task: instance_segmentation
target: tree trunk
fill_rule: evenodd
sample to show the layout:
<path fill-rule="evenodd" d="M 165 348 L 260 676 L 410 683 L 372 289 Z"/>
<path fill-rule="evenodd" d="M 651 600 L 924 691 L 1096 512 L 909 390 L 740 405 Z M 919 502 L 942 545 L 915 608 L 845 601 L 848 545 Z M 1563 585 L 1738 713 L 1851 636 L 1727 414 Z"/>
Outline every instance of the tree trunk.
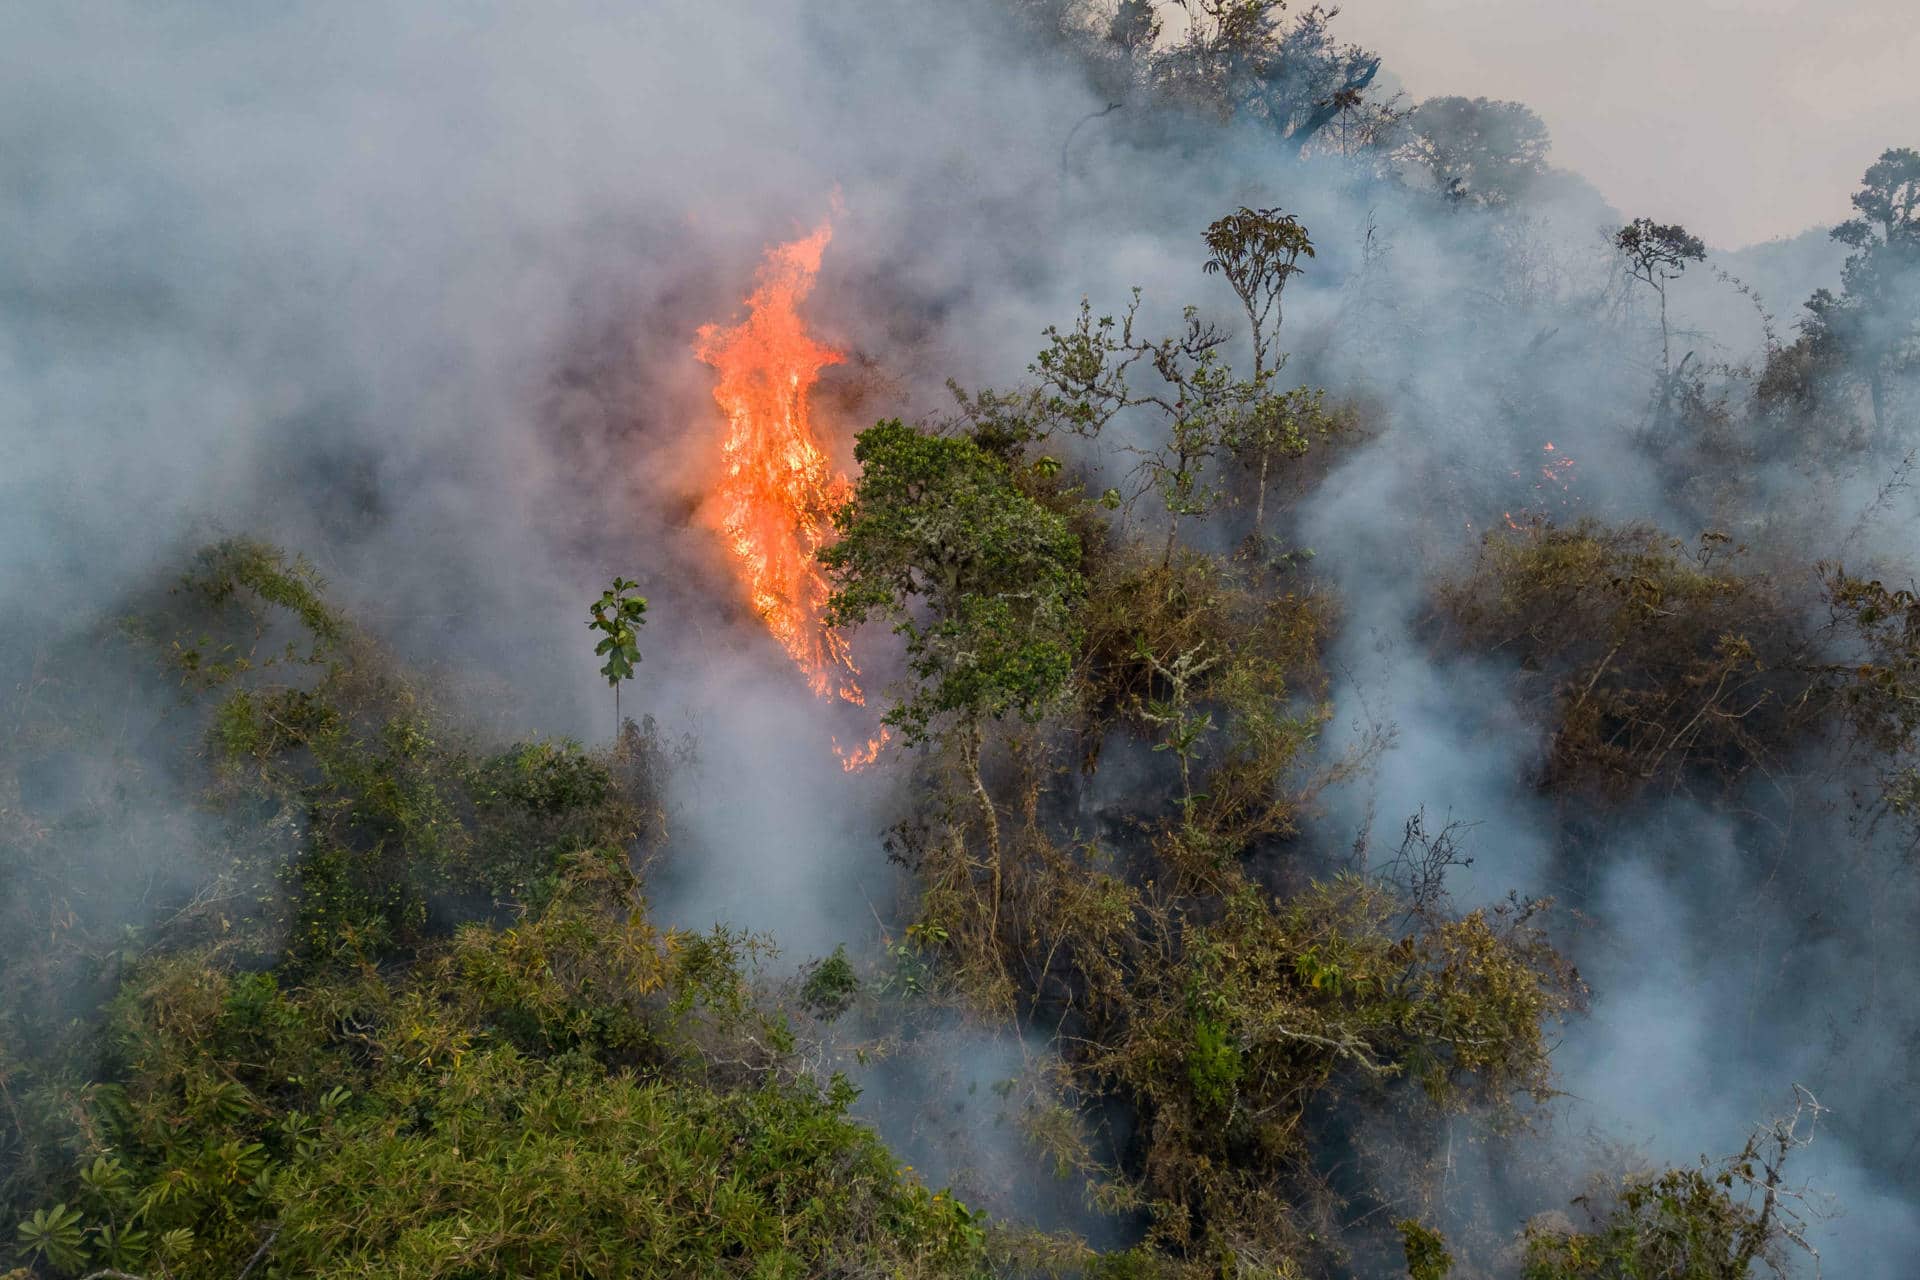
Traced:
<path fill-rule="evenodd" d="M 1885 383 L 1880 361 L 1876 358 L 1869 372 L 1868 383 L 1874 423 L 1875 445 L 1877 447 L 1886 440 L 1885 413 Z"/>
<path fill-rule="evenodd" d="M 981 777 L 980 760 L 984 739 L 984 726 L 976 719 L 969 723 L 963 743 L 963 756 L 972 788 L 979 802 L 985 825 L 988 848 L 990 876 L 990 905 L 988 931 L 989 943 L 997 949 L 997 931 L 1003 884 L 1001 847 L 996 809 Z"/>
<path fill-rule="evenodd" d="M 1270 449 L 1262 450 L 1256 498 L 1256 510 L 1255 535 L 1263 535 L 1264 502 L 1267 485 L 1270 457 L 1271 453 Z"/>
<path fill-rule="evenodd" d="M 1660 301 L 1660 316 L 1663 350 L 1663 377 L 1671 378 L 1670 334 L 1667 310 L 1667 299 L 1664 286 L 1658 290 Z"/>
<path fill-rule="evenodd" d="M 1668 318 L 1666 293 L 1663 286 L 1658 289 L 1660 304 L 1660 317 L 1662 337 L 1662 378 L 1660 386 L 1660 400 L 1656 427 L 1664 434 L 1672 425 L 1671 405 L 1675 376 L 1671 360 L 1670 330 Z"/>

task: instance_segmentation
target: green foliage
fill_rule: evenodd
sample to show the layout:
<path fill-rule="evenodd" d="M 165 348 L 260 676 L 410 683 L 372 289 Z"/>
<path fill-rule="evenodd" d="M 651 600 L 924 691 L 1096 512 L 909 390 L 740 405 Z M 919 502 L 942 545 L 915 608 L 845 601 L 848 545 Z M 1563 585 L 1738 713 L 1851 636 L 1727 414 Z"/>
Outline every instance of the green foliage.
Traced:
<path fill-rule="evenodd" d="M 1128 505 L 1149 491 L 1157 495 L 1170 519 L 1164 557 L 1170 560 L 1181 520 L 1213 511 L 1223 491 L 1214 461 L 1225 451 L 1261 459 L 1260 486 L 1264 495 L 1267 459 L 1298 444 L 1288 433 L 1290 401 L 1269 393 L 1274 370 L 1265 368 L 1250 379 L 1237 378 L 1219 352 L 1227 337 L 1188 307 L 1180 331 L 1155 341 L 1135 336 L 1139 294 L 1137 289 L 1122 317 L 1095 316 L 1085 300 L 1072 330 L 1046 329 L 1048 343 L 1029 370 L 1039 378 L 1044 430 L 1060 429 L 1095 438 L 1122 415 L 1143 413 L 1159 417 L 1165 435 L 1155 444 L 1121 444 L 1120 451 L 1132 459 L 1132 493 L 1121 500 Z M 1248 316 L 1259 317 L 1279 296 L 1248 294 Z M 1284 260 L 1266 266 L 1280 282 L 1296 269 Z M 1256 328 L 1256 348 L 1263 359 L 1272 336 Z M 1260 264 L 1234 258 L 1234 278 Z M 1141 386 L 1141 373 L 1150 375 L 1156 383 Z"/>
<path fill-rule="evenodd" d="M 1748 1280 L 1756 1265 L 1781 1278 L 1789 1274 L 1788 1253 L 1793 1249 L 1819 1263 L 1806 1235 L 1810 1219 L 1824 1214 L 1824 1208 L 1786 1178 L 1786 1164 L 1794 1152 L 1810 1143 L 1822 1108 L 1806 1090 L 1796 1087 L 1793 1112 L 1755 1130 L 1739 1152 L 1718 1161 L 1633 1175 L 1580 1201 L 1591 1220 L 1589 1231 L 1540 1220 L 1530 1224 L 1525 1234 L 1524 1280 L 1639 1280 L 1643 1277 L 1670 1277 L 1674 1280 Z"/>
<path fill-rule="evenodd" d="M 1401 1236 L 1409 1280 L 1445 1280 L 1452 1270 L 1453 1259 L 1440 1232 L 1428 1227 L 1417 1219 L 1407 1218 L 1395 1224 Z"/>
<path fill-rule="evenodd" d="M 639 584 L 617 576 L 599 599 L 589 606 L 590 617 L 586 626 L 603 634 L 593 652 L 607 659 L 600 671 L 612 688 L 633 676 L 635 666 L 642 660 L 637 641 L 638 628 L 644 624 L 647 598 L 632 594 Z"/>
<path fill-rule="evenodd" d="M 779 1022 L 753 1005 L 738 939 L 654 932 L 627 881 L 592 859 L 573 863 L 552 903 L 508 929 L 473 924 L 402 971 L 354 971 L 284 991 L 271 973 L 229 973 L 203 952 L 156 959 L 134 974 L 108 1020 L 119 1083 L 88 1088 L 70 1139 L 81 1206 L 38 1211 L 21 1226 L 23 1249 L 69 1271 L 85 1260 L 137 1260 L 158 1245 L 171 1251 L 176 1275 L 234 1274 L 271 1227 L 275 1265 L 291 1273 L 319 1275 L 593 1275 L 670 1269 L 682 1274 L 812 1274 L 823 1268 L 933 1276 L 971 1274 L 984 1243 L 984 1227 L 965 1207 L 902 1176 L 872 1134 L 844 1117 L 853 1092 L 837 1083 L 826 1090 L 780 1075 L 778 1052 L 761 1051 Z"/>
<path fill-rule="evenodd" d="M 333 970 L 284 987 L 274 971 L 237 972 L 221 963 L 217 947 L 149 958 L 131 972 L 102 1033 L 108 1064 L 95 1082 L 49 1080 L 47 1098 L 64 1098 L 32 1137 L 39 1152 L 68 1158 L 63 1202 L 28 1213 L 18 1230 L 21 1251 L 65 1272 L 88 1264 L 137 1266 L 163 1259 L 167 1275 L 234 1276 L 266 1239 L 275 1269 L 301 1275 L 786 1274 L 869 1270 L 928 1277 L 975 1273 L 986 1229 L 964 1206 L 899 1174 L 874 1136 L 845 1118 L 849 1089 L 819 1090 L 781 1068 L 782 1020 L 756 1006 L 747 971 L 754 944 L 722 933 L 694 936 L 653 931 L 626 875 L 586 854 L 565 866 L 555 893 L 508 928 L 472 923 L 396 967 Z"/>
<path fill-rule="evenodd" d="M 849 501 L 834 515 L 839 539 L 819 553 L 832 583 L 826 617 L 833 626 L 854 625 L 876 615 L 887 618 L 904 641 L 912 686 L 894 698 L 883 718 L 910 744 L 938 737 L 959 756 L 985 833 L 986 885 L 975 886 L 971 865 L 957 870 L 953 884 L 966 883 L 976 929 L 988 939 L 996 935 L 1005 888 L 998 813 L 984 782 L 981 763 L 987 725 L 1008 716 L 1035 722 L 1067 687 L 1079 638 L 1078 606 L 1085 587 L 1079 569 L 1081 545 L 1068 520 L 1022 491 L 1005 460 L 969 438 L 932 435 L 889 420 L 860 433 L 855 452 L 863 470 Z"/>
<path fill-rule="evenodd" d="M 346 620 L 324 599 L 325 582 L 304 558 L 288 559 L 279 549 L 255 539 L 233 538 L 208 546 L 197 553 L 193 567 L 183 578 L 177 591 L 193 600 L 198 616 L 218 624 L 218 632 L 202 632 L 197 642 L 178 637 L 172 644 L 172 660 L 186 680 L 211 687 L 263 664 L 320 662 L 349 638 Z M 275 610 L 288 614 L 308 639 L 304 654 L 291 638 L 278 655 L 261 647 L 271 628 Z"/>
<path fill-rule="evenodd" d="M 18 1226 L 18 1234 L 23 1250 L 29 1258 L 43 1259 L 50 1265 L 63 1270 L 76 1270 L 88 1256 L 81 1224 L 83 1213 L 62 1203 L 49 1208 L 37 1210 Z"/>
<path fill-rule="evenodd" d="M 1298 772 L 1325 715 L 1319 653 L 1333 624 L 1332 602 L 1309 588 L 1282 587 L 1258 571 L 1197 555 L 1180 555 L 1165 565 L 1137 553 L 1120 552 L 1105 558 L 1092 582 L 1086 606 L 1085 656 L 1081 662 L 1082 735 L 1095 748 L 1116 724 L 1135 730 L 1175 759 L 1180 769 L 1179 820 L 1161 846 L 1170 865 L 1191 874 L 1242 854 L 1257 840 L 1287 831 L 1296 807 L 1285 781 Z"/>
<path fill-rule="evenodd" d="M 176 645 L 174 662 L 217 695 L 208 732 L 218 767 L 209 795 L 238 809 L 275 813 L 279 838 L 244 851 L 248 874 L 287 892 L 284 904 L 267 895 L 250 923 L 260 946 L 273 947 L 288 928 L 295 953 L 314 961 L 375 958 L 416 945 L 455 918 L 546 893 L 561 861 L 586 848 L 615 856 L 647 826 L 646 806 L 616 785 L 608 763 L 569 743 L 529 742 L 496 754 L 482 752 L 439 718 L 419 683 L 394 669 L 372 644 L 314 598 L 294 595 L 281 577 L 306 582 L 291 571 L 275 576 L 276 554 L 245 543 L 244 554 L 210 553 L 188 587 L 211 605 L 227 631 L 247 625 L 256 601 L 280 604 L 293 595 L 296 619 L 322 618 L 326 629 L 270 665 L 241 659 L 214 665 L 186 658 Z"/>
<path fill-rule="evenodd" d="M 278 1194 L 284 1207 L 278 1256 L 301 1275 L 398 1277 L 659 1274 L 720 1277 L 879 1273 L 928 1277 L 972 1274 L 977 1269 L 985 1233 L 963 1204 L 903 1179 L 873 1135 L 844 1116 L 852 1090 L 773 1086 L 720 1094 L 696 1086 L 651 1084 L 565 1057 L 542 1063 L 498 1050 L 470 1055 L 450 1070 L 433 1123 L 423 1128 L 404 1113 L 362 1115 L 345 1123 L 323 1157 L 294 1170 Z"/>
<path fill-rule="evenodd" d="M 1195 1018 L 1193 1026 L 1193 1043 L 1186 1060 L 1188 1076 L 1200 1109 L 1224 1115 L 1231 1110 L 1244 1069 L 1243 1057 L 1220 1023 L 1203 1014 Z"/>
<path fill-rule="evenodd" d="M 863 470 L 850 501 L 834 516 L 839 539 L 819 554 L 834 584 L 827 615 L 832 626 L 852 626 L 876 615 L 890 619 L 904 642 L 916 687 L 890 707 L 885 718 L 911 742 L 924 741 L 942 722 L 970 725 L 1012 714 L 1033 718 L 1059 694 L 1070 670 L 1077 634 L 1074 610 L 1083 587 L 1078 570 L 1080 547 L 1064 519 L 1040 506 L 1017 489 L 1004 463 L 969 439 L 929 435 L 891 420 L 860 433 L 855 454 Z"/>
<path fill-rule="evenodd" d="M 606 661 L 599 671 L 606 678 L 615 695 L 615 741 L 622 739 L 619 699 L 620 684 L 633 676 L 635 668 L 641 660 L 637 639 L 639 627 L 643 625 L 647 599 L 632 593 L 639 584 L 617 576 L 598 600 L 589 606 L 590 616 L 586 626 L 603 634 L 595 648 L 595 655 L 605 657 Z"/>
<path fill-rule="evenodd" d="M 1674 1280 L 1747 1280 L 1754 1257 L 1748 1242 L 1758 1242 L 1761 1226 L 1756 1213 L 1729 1193 L 1729 1183 L 1707 1169 L 1671 1169 L 1648 1178 L 1630 1179 L 1618 1192 L 1616 1208 L 1591 1232 L 1561 1231 L 1534 1226 L 1526 1234 L 1525 1280 L 1622 1280 L 1644 1276 L 1670 1277 Z"/>
<path fill-rule="evenodd" d="M 1342 429 L 1341 418 L 1326 407 L 1325 390 L 1302 386 L 1260 397 L 1230 427 L 1223 439 L 1227 448 L 1253 475 L 1259 511 L 1263 512 L 1268 476 L 1272 461 L 1303 456 L 1315 440 L 1324 440 Z M 1256 513 L 1256 530 L 1263 524 L 1261 514 Z"/>
<path fill-rule="evenodd" d="M 838 946 L 832 954 L 810 966 L 800 992 L 802 1003 L 817 1015 L 830 1020 L 845 1012 L 858 994 L 861 983 L 846 955 L 844 946 Z"/>
<path fill-rule="evenodd" d="M 1546 1027 L 1578 1005 L 1583 988 L 1551 949 L 1527 907 L 1455 916 L 1416 907 L 1412 934 L 1397 931 L 1409 904 L 1383 885 L 1342 878 L 1280 902 L 1248 886 L 1226 896 L 1221 919 L 1203 924 L 1136 892 L 1128 914 L 1148 919 L 1145 939 L 1178 932 L 1180 950 L 1123 944 L 1124 981 L 1110 987 L 1091 984 L 1074 1075 L 1081 1088 L 1103 1087 L 1131 1100 L 1143 1115 L 1141 1159 L 1123 1185 L 1133 1204 L 1152 1210 L 1155 1240 L 1179 1253 L 1223 1249 L 1253 1257 L 1288 1257 L 1309 1247 L 1288 1191 L 1310 1200 L 1306 1118 L 1344 1092 L 1379 1090 L 1410 1077 L 1430 1104 L 1445 1110 L 1485 1104 L 1504 1111 L 1514 1093 L 1541 1097 L 1550 1092 Z"/>
<path fill-rule="evenodd" d="M 1307 231 L 1294 216 L 1275 209 L 1239 209 L 1208 226 L 1206 272 L 1224 277 L 1243 307 L 1254 359 L 1251 378 L 1238 378 L 1220 354 L 1227 336 L 1187 307 L 1180 332 L 1153 341 L 1136 335 L 1137 288 L 1124 315 L 1097 317 L 1084 299 L 1072 330 L 1046 329 L 1047 346 L 1029 368 L 1040 383 L 1020 417 L 1031 440 L 1057 429 L 1093 438 L 1122 415 L 1145 413 L 1160 417 L 1166 434 L 1160 444 L 1123 444 L 1120 449 L 1133 459 L 1134 498 L 1153 491 L 1170 517 L 1164 558 L 1170 561 L 1180 521 L 1212 512 L 1224 490 L 1215 459 L 1230 454 L 1248 467 L 1255 496 L 1255 532 L 1262 530 L 1272 463 L 1306 452 L 1311 437 L 1327 435 L 1337 424 L 1324 408 L 1324 393 L 1303 387 L 1280 393 L 1273 384 L 1287 357 L 1276 349 L 1285 287 L 1315 252 Z M 1159 385 L 1141 385 L 1141 374 L 1150 374 Z M 1132 502 L 1115 492 L 1114 505 Z"/>
<path fill-rule="evenodd" d="M 1613 242 L 1634 275 L 1649 285 L 1658 288 L 1682 275 L 1688 263 L 1705 260 L 1705 243 L 1678 225 L 1657 223 L 1647 218 L 1638 218 L 1621 227 L 1614 235 Z"/>
<path fill-rule="evenodd" d="M 980 1271 L 987 1228 L 968 1208 L 902 1174 L 872 1134 L 846 1117 L 852 1090 L 799 1075 L 786 1016 L 763 1002 L 755 972 L 764 943 L 723 929 L 696 935 L 654 929 L 627 860 L 655 808 L 651 738 L 633 733 L 617 754 L 543 741 L 486 747 L 433 712 L 424 689 L 326 604 L 310 571 L 259 543 L 235 542 L 207 551 L 164 612 L 128 636 L 192 632 L 169 651 L 168 667 L 193 693 L 181 767 L 206 808 L 207 880 L 151 933 L 96 939 L 68 912 L 74 963 L 40 973 L 8 949 L 0 978 L 0 1200 L 11 1226 L 0 1255 L 48 1276 L 104 1268 L 151 1276 L 640 1274 L 961 1276 Z M 53 902 L 74 897 L 61 829 L 0 830 L 7 858 L 28 850 Z M 852 994 L 852 968 L 836 955 L 820 987 L 836 1001 Z M 63 1003 L 92 989 L 107 999 L 97 1017 L 61 1020 Z M 23 1016 L 45 1017 L 61 1034 L 19 1037 Z M 12 779 L 16 739 L 0 740 L 0 777 Z"/>
<path fill-rule="evenodd" d="M 1705 243 L 1677 224 L 1660 224 L 1643 217 L 1626 224 L 1615 233 L 1612 242 L 1630 274 L 1654 290 L 1658 298 L 1660 330 L 1662 342 L 1659 397 L 1663 417 L 1670 404 L 1676 387 L 1667 306 L 1667 285 L 1681 276 L 1689 262 L 1702 262 L 1706 255 Z"/>
<path fill-rule="evenodd" d="M 1390 925 L 1405 904 L 1376 886 L 1352 879 L 1313 887 L 1283 904 L 1272 904 L 1250 889 L 1233 894 L 1223 920 L 1188 932 L 1183 1003 L 1170 1000 L 1158 1017 L 1172 1034 L 1191 1016 L 1197 1045 L 1221 1045 L 1229 1034 L 1242 1068 L 1208 1071 L 1208 1079 L 1243 1078 L 1248 1107 L 1260 1114 L 1277 1098 L 1318 1087 L 1344 1066 L 1377 1078 L 1412 1070 L 1436 1102 L 1455 1103 L 1465 1080 L 1496 1099 L 1516 1090 L 1542 1096 L 1548 1092 L 1547 1052 L 1541 1026 L 1574 1006 L 1580 987 L 1552 954 L 1527 909 L 1425 919 L 1413 936 L 1396 937 Z M 1142 1086 L 1159 1089 L 1158 1075 L 1143 1075 Z"/>
<path fill-rule="evenodd" d="M 1271 343 L 1283 319 L 1281 305 L 1287 283 L 1306 269 L 1298 265 L 1300 257 L 1314 258 L 1315 251 L 1306 228 L 1294 216 L 1276 208 L 1256 210 L 1244 207 L 1211 223 L 1203 237 L 1210 253 L 1202 268 L 1207 274 L 1221 274 L 1240 300 L 1249 322 L 1255 361 L 1254 378 L 1258 384 L 1270 370 Z"/>

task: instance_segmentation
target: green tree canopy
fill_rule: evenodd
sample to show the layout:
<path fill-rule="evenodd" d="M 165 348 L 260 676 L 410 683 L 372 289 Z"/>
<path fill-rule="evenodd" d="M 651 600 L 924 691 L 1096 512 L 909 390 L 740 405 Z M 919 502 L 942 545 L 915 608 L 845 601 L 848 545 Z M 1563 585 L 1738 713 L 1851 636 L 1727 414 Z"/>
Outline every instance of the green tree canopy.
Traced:
<path fill-rule="evenodd" d="M 884 717 L 912 742 L 923 740 L 944 720 L 972 725 L 1013 713 L 1034 717 L 1066 683 L 1078 641 L 1074 607 L 1083 592 L 1079 542 L 1065 519 L 1021 493 L 1004 463 L 968 438 L 933 436 L 890 419 L 860 434 L 855 455 L 863 470 L 851 500 L 834 518 L 840 539 L 820 555 L 834 583 L 827 619 L 835 626 L 854 625 L 876 616 L 889 618 L 904 641 L 916 688 Z"/>
<path fill-rule="evenodd" d="M 1076 608 L 1084 592 L 1079 541 L 1066 520 L 1020 491 L 1005 461 L 968 438 L 931 435 L 889 419 L 859 434 L 855 457 L 863 470 L 851 500 L 834 517 L 840 539 L 820 554 L 834 585 L 826 617 L 832 626 L 854 625 L 876 615 L 891 619 L 905 646 L 914 688 L 883 717 L 912 744 L 939 734 L 957 746 L 984 824 L 990 874 L 986 914 L 989 937 L 997 931 L 1003 880 L 998 815 L 979 768 L 986 723 L 1013 713 L 1034 720 L 1066 687 L 1081 638 Z"/>

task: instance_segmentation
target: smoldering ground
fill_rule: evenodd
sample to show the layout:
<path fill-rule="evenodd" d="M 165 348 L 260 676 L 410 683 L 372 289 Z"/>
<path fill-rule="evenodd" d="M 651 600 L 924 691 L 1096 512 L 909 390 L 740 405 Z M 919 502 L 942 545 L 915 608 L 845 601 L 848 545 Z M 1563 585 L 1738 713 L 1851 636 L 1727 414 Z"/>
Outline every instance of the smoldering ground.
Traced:
<path fill-rule="evenodd" d="M 718 424 L 691 332 L 734 315 L 762 249 L 843 206 L 809 319 L 856 358 L 825 390 L 842 398 L 834 447 L 872 417 L 940 413 L 947 376 L 973 387 L 1019 382 L 1047 323 L 1066 323 L 1083 295 L 1110 313 L 1142 286 L 1144 329 L 1168 326 L 1189 300 L 1231 324 L 1231 297 L 1199 273 L 1199 230 L 1234 205 L 1281 204 L 1300 215 L 1321 250 L 1287 301 L 1287 376 L 1383 406 L 1286 525 L 1345 599 L 1335 724 L 1392 723 L 1399 736 L 1368 780 L 1330 796 L 1307 855 L 1331 860 L 1367 812 L 1388 823 L 1423 807 L 1473 821 L 1474 864 L 1453 886 L 1462 900 L 1572 891 L 1595 931 L 1569 938 L 1596 983 L 1596 1012 L 1561 1048 L 1571 1125 L 1600 1124 L 1675 1160 L 1729 1148 L 1797 1080 L 1835 1109 L 1830 1133 L 1804 1165 L 1856 1208 L 1821 1237 L 1831 1267 L 1873 1271 L 1912 1251 L 1915 1150 L 1879 1120 L 1914 1088 L 1901 1048 L 1914 1036 L 1908 892 L 1865 898 L 1898 860 L 1848 828 L 1840 776 L 1824 810 L 1785 828 L 1659 805 L 1569 850 L 1550 806 L 1524 782 L 1533 752 L 1499 661 L 1452 664 L 1418 634 L 1426 582 L 1470 553 L 1479 529 L 1508 509 L 1650 520 L 1690 537 L 1700 517 L 1646 447 L 1650 317 L 1612 273 L 1597 229 L 1623 219 L 1572 179 L 1516 216 L 1474 220 L 1336 156 L 1302 163 L 1268 133 L 1198 120 L 1141 128 L 1141 101 L 1114 112 L 1064 51 L 1030 39 L 997 5 L 805 7 L 769 0 L 736 11 L 584 3 L 429 14 L 365 5 L 174 8 L 82 3 L 16 20 L 0 75 L 0 580 L 16 682 L 30 649 L 150 587 L 210 528 L 252 531 L 311 554 L 353 610 L 412 659 L 464 671 L 488 696 L 463 709 L 504 729 L 603 738 L 611 713 L 580 628 L 582 605 L 612 573 L 636 577 L 653 602 L 634 702 L 700 745 L 677 785 L 678 826 L 656 888 L 670 917 L 771 929 L 797 958 L 876 938 L 894 886 L 878 836 L 896 807 L 887 772 L 848 781 L 826 746 L 861 725 L 824 714 L 740 601 L 701 506 Z M 1783 851 L 1854 841 L 1848 876 L 1800 875 L 1792 899 L 1761 897 Z M 1866 468 L 1807 521 L 1829 544 L 1874 497 L 1882 475 Z M 189 839 L 115 850 L 101 876 L 129 883 L 190 855 Z M 1697 323 L 1738 359 L 1749 313 L 1707 302 Z M 1547 494 L 1529 477 L 1549 440 L 1577 461 L 1577 480 Z M 1875 521 L 1872 546 L 1890 557 L 1911 534 L 1898 505 Z M 1732 947 L 1719 906 L 1732 897 L 1764 920 Z M 1765 469 L 1773 504 L 1804 494 L 1790 467 Z M 886 672 L 885 637 L 862 637 L 863 658 Z M 1834 1009 L 1867 967 L 1872 993 Z M 162 788 L 153 813 L 187 810 Z"/>

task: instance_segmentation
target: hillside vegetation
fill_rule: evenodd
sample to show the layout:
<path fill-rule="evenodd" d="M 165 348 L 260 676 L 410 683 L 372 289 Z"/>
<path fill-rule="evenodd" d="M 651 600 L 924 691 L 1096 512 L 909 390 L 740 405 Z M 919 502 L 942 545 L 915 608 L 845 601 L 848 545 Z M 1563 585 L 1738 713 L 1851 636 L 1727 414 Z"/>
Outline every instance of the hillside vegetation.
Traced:
<path fill-rule="evenodd" d="M 857 471 L 821 556 L 832 623 L 891 634 L 905 674 L 877 697 L 907 811 L 888 841 L 909 886 L 884 954 L 783 969 L 764 937 L 670 929 L 649 915 L 648 874 L 672 856 L 674 746 L 643 711 L 606 743 L 497 739 L 463 720 L 456 672 L 409 670 L 293 550 L 232 537 L 61 635 L 10 638 L 0 736 L 0 1190 L 0 1277 L 252 1277 L 1094 1277 L 1517 1276 L 1527 1280 L 1732 1279 L 1807 1266 L 1810 1202 L 1788 1170 L 1822 1109 L 1809 1093 L 1693 1165 L 1618 1161 L 1529 1219 L 1503 1218 L 1450 1183 L 1455 1139 L 1488 1151 L 1556 1116 L 1563 1039 L 1593 995 L 1572 957 L 1588 917 L 1546 897 L 1456 898 L 1474 833 L 1407 814 L 1397 849 L 1308 839 L 1321 798 L 1365 775 L 1391 743 L 1390 718 L 1331 747 L 1345 570 L 1300 543 L 1303 498 L 1384 428 L 1374 390 L 1293 381 L 1284 302 L 1332 232 L 1282 208 L 1233 207 L 1193 233 L 1192 285 L 1231 290 L 1229 305 L 1151 334 L 1129 280 L 1036 336 L 1033 364 L 929 421 L 882 420 L 857 434 Z M 1920 783 L 1920 606 L 1902 565 L 1847 563 L 1859 543 L 1761 510 L 1761 465 L 1832 477 L 1866 468 L 1897 493 L 1911 472 L 1920 334 L 1920 154 L 1888 150 L 1862 176 L 1844 277 L 1751 367 L 1702 366 L 1669 333 L 1666 288 L 1707 257 L 1686 229 L 1639 217 L 1610 232 L 1619 310 L 1644 329 L 1645 413 L 1630 435 L 1680 526 L 1519 503 L 1438 471 L 1413 519 L 1495 531 L 1413 583 L 1425 659 L 1510 694 L 1527 787 L 1564 820 L 1563 860 L 1599 859 L 1583 833 L 1617 831 L 1662 803 L 1745 820 L 1844 790 L 1862 853 L 1832 861 L 1849 886 L 1912 873 L 1864 850 L 1912 847 Z M 1234 127 L 1412 194 L 1485 248 L 1554 187 L 1540 122 L 1518 104 L 1450 98 L 1414 107 L 1374 90 L 1380 59 L 1334 38 L 1332 11 L 1256 3 L 1159 5 L 1131 0 L 1100 10 L 1023 0 L 1004 11 L 1087 82 L 1145 106 L 1120 124 L 1141 147 Z M 1049 1051 L 1006 1089 L 1031 1152 L 1128 1241 L 1110 1250 L 990 1214 L 919 1178 L 858 1118 L 838 1019 L 906 1023 L 932 1010 L 1043 1040 Z M 611 684 L 647 705 L 625 579 L 594 613 Z"/>

